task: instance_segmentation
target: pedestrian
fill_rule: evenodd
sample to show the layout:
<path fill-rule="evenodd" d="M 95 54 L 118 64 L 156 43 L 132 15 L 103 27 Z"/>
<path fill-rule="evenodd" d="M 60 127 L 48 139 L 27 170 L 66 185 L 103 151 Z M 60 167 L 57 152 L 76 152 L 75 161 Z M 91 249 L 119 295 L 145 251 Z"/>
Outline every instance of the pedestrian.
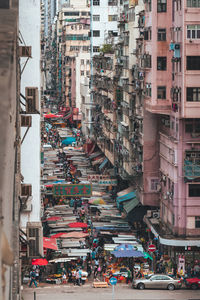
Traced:
<path fill-rule="evenodd" d="M 126 280 L 126 284 L 128 284 L 130 282 L 131 278 L 131 273 L 130 269 L 128 269 L 127 274 Z"/>
<path fill-rule="evenodd" d="M 98 266 L 96 264 L 94 267 L 94 279 L 96 279 L 98 271 Z"/>
<path fill-rule="evenodd" d="M 30 274 L 30 282 L 29 287 L 33 286 L 32 285 L 33 282 L 36 288 L 37 287 L 36 276 L 36 274 L 34 270 L 32 270 Z"/>
<path fill-rule="evenodd" d="M 81 282 L 81 278 L 80 274 L 79 269 L 77 269 L 75 274 L 76 278 L 76 283 L 79 287 Z"/>

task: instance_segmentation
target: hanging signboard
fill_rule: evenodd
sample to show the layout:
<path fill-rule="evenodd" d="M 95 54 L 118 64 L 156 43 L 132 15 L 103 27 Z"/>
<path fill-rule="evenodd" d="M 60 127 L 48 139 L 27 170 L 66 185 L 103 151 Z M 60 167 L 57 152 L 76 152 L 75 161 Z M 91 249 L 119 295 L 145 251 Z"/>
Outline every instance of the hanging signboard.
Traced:
<path fill-rule="evenodd" d="M 115 179 L 107 179 L 103 180 L 99 180 L 98 184 L 99 182 L 99 185 L 106 186 L 111 186 L 109 185 L 113 186 L 117 186 L 117 180 Z"/>
<path fill-rule="evenodd" d="M 95 175 L 88 175 L 87 180 L 91 182 L 98 182 L 100 180 L 110 179 L 110 176 L 108 175 L 99 175 L 93 174 Z"/>
<path fill-rule="evenodd" d="M 53 186 L 53 195 L 55 196 L 76 197 L 90 197 L 92 194 L 92 185 L 90 184 L 58 184 Z"/>

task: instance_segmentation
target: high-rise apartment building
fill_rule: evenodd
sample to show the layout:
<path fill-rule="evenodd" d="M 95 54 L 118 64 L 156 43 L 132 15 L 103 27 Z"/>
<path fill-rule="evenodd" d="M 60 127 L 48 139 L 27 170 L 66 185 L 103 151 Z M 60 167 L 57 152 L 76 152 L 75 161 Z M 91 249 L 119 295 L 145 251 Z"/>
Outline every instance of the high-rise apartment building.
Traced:
<path fill-rule="evenodd" d="M 38 2 L 19 0 L 19 12 L 20 44 L 21 85 L 20 89 L 21 113 L 21 172 L 22 176 L 21 193 L 20 201 L 21 205 L 21 214 L 20 227 L 27 235 L 27 239 L 29 239 L 29 243 L 27 255 L 29 257 L 37 257 L 43 254 L 42 239 L 42 226 L 40 221 L 41 215 L 40 177 L 40 104 L 41 84 L 40 63 L 41 53 L 40 38 L 41 34 L 40 23 L 40 2 Z"/>
<path fill-rule="evenodd" d="M 196 254 L 200 244 L 198 238 L 200 233 L 199 154 L 199 120 L 198 116 L 200 59 L 199 52 L 199 21 L 200 5 L 198 1 L 187 0 L 183 1 L 152 0 L 140 1 L 123 1 L 118 19 L 119 39 L 115 46 L 110 48 L 116 53 L 109 54 L 102 50 L 101 55 L 93 57 L 94 68 L 93 73 L 93 101 L 95 105 L 93 111 L 93 126 L 97 143 L 114 167 L 120 177 L 128 182 L 135 190 L 139 203 L 146 207 L 153 208 L 153 212 L 148 212 L 145 220 L 151 231 L 159 240 L 162 251 L 172 255 L 176 260 L 179 254 L 183 254 L 188 257 Z M 132 208 L 137 203 L 132 200 Z M 190 252 L 186 251 L 188 245 Z M 108 105 L 111 100 L 112 106 Z"/>

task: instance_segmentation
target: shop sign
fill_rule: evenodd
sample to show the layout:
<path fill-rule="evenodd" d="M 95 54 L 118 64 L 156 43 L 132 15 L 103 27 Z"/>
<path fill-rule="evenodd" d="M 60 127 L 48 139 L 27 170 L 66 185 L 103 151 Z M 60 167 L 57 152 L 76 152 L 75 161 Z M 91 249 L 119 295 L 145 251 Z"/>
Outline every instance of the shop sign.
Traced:
<path fill-rule="evenodd" d="M 182 271 L 182 273 L 185 274 L 185 257 L 181 255 L 179 255 L 178 264 L 178 273 L 180 274 L 181 269 Z"/>
<path fill-rule="evenodd" d="M 90 184 L 58 184 L 53 186 L 53 195 L 56 196 L 74 197 L 90 197 L 92 194 L 92 185 Z"/>
<path fill-rule="evenodd" d="M 115 179 L 109 179 L 105 180 L 99 180 L 99 183 L 98 181 L 99 185 L 106 186 L 111 186 L 109 185 L 113 186 L 117 186 L 117 180 Z"/>
<path fill-rule="evenodd" d="M 110 176 L 108 175 L 97 175 L 93 174 L 95 175 L 88 175 L 87 180 L 91 182 L 99 182 L 99 180 L 111 179 L 110 178 Z"/>

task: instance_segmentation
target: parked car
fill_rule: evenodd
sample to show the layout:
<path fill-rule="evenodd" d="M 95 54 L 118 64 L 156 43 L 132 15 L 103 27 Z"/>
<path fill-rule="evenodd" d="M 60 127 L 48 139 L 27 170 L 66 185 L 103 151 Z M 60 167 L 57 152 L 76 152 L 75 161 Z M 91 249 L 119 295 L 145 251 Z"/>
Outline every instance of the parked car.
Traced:
<path fill-rule="evenodd" d="M 164 289 L 173 290 L 177 289 L 181 287 L 181 281 L 179 280 L 174 279 L 167 275 L 161 274 L 155 274 L 151 275 L 146 278 L 137 279 L 133 281 L 133 288 L 137 288 L 141 290 L 146 289 L 144 288 L 160 289 Z"/>
<path fill-rule="evenodd" d="M 185 277 L 184 282 L 187 288 L 194 290 L 198 289 L 199 287 L 200 289 L 200 278 L 196 277 L 192 278 L 186 278 Z"/>

